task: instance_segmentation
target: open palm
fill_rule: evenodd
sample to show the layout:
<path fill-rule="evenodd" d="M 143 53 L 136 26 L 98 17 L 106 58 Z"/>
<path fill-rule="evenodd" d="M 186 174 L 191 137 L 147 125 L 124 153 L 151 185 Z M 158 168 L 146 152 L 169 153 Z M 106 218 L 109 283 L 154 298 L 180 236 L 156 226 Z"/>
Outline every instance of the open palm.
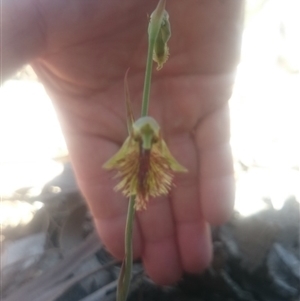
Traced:
<path fill-rule="evenodd" d="M 227 100 L 230 96 L 239 52 L 241 2 L 213 0 L 174 0 L 167 3 L 172 30 L 172 36 L 169 44 L 171 56 L 169 60 L 161 71 L 154 70 L 150 100 L 150 113 L 161 125 L 164 138 L 176 159 L 190 171 L 186 174 L 175 176 L 175 186 L 168 197 L 151 200 L 146 211 L 138 212 L 134 230 L 134 253 L 136 258 L 141 257 L 148 273 L 157 283 L 166 284 L 178 280 L 183 271 L 196 272 L 203 270 L 208 264 L 211 256 L 210 233 L 208 223 L 217 224 L 226 220 L 231 214 L 234 195 L 234 184 L 231 153 L 229 143 L 229 120 Z M 113 175 L 101 167 L 119 148 L 127 136 L 126 117 L 124 101 L 124 75 L 129 66 L 129 87 L 136 119 L 140 114 L 147 46 L 148 17 L 156 6 L 157 0 L 146 1 L 130 0 L 40 0 L 37 5 L 43 44 L 43 53 L 31 63 L 52 98 L 60 119 L 80 187 L 84 194 L 92 211 L 99 234 L 110 252 L 120 259 L 124 254 L 124 234 L 127 206 L 127 200 L 113 189 L 116 183 Z"/>

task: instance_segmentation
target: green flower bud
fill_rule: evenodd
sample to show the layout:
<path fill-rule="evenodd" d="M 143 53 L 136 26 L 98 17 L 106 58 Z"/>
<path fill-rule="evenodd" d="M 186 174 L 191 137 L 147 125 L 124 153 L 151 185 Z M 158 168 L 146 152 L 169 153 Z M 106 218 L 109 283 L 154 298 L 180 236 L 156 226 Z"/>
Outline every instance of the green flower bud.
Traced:
<path fill-rule="evenodd" d="M 160 70 L 163 66 L 163 65 L 167 60 L 169 56 L 169 49 L 167 43 L 171 36 L 171 31 L 169 19 L 169 15 L 165 9 L 163 15 L 163 16 L 160 28 L 154 45 L 153 56 L 153 60 L 158 64 L 157 66 L 157 70 Z"/>

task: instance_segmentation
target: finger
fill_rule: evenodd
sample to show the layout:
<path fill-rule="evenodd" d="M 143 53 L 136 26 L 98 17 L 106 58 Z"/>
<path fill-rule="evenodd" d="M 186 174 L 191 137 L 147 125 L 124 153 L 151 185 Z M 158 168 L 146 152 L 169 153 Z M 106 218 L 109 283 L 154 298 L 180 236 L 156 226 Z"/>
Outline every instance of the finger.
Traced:
<path fill-rule="evenodd" d="M 180 163 L 188 169 L 187 174 L 175 174 L 175 186 L 172 192 L 172 206 L 174 218 L 176 224 L 177 238 L 181 261 L 184 271 L 191 273 L 199 273 L 208 266 L 211 259 L 211 243 L 209 227 L 202 217 L 198 186 L 199 186 L 197 162 L 197 151 L 192 137 L 187 134 L 174 138 L 168 143 L 173 154 Z"/>
<path fill-rule="evenodd" d="M 229 113 L 228 103 L 204 118 L 197 127 L 195 135 L 196 143 L 199 153 L 199 174 L 200 188 L 199 192 L 201 203 L 203 216 L 209 223 L 216 224 L 220 224 L 227 220 L 231 216 L 234 203 L 234 187 L 235 185 L 231 150 L 229 142 L 230 138 Z"/>
<path fill-rule="evenodd" d="M 95 225 L 102 240 L 109 251 L 117 258 L 123 259 L 124 255 L 124 234 L 126 222 L 127 209 L 128 201 L 124 198 L 120 192 L 115 192 L 113 188 L 118 182 L 113 178 L 114 173 L 104 170 L 102 166 L 120 147 L 113 143 L 95 136 L 91 136 L 85 137 L 80 135 L 76 136 L 70 134 L 67 141 L 70 154 L 79 185 L 87 201 L 95 220 Z M 133 236 L 133 251 L 135 258 L 140 257 L 142 252 L 142 241 L 138 225 L 135 221 Z"/>
<path fill-rule="evenodd" d="M 143 238 L 144 248 L 142 258 L 147 272 L 152 279 L 158 284 L 165 285 L 173 283 L 179 280 L 182 274 L 175 236 L 175 232 L 171 208 L 168 199 L 164 197 L 160 197 L 149 201 L 148 206 L 146 210 L 137 212 L 139 223 Z"/>

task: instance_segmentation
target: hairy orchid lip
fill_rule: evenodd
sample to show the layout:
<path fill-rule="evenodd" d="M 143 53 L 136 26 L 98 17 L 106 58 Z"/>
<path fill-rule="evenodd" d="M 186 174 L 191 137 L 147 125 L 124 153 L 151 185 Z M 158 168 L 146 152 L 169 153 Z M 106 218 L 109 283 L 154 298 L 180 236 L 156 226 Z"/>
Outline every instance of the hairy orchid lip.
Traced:
<path fill-rule="evenodd" d="M 147 195 L 147 190 L 146 192 L 147 184 L 147 179 L 148 173 L 150 166 L 151 152 L 152 151 L 148 149 L 144 149 L 140 146 L 139 160 L 138 177 L 138 190 L 140 191 L 140 195 L 145 199 Z"/>
<path fill-rule="evenodd" d="M 157 197 L 163 195 L 167 195 L 173 186 L 174 172 L 186 172 L 187 170 L 177 162 L 170 152 L 166 144 L 160 134 L 160 128 L 156 120 L 151 117 L 142 117 L 133 124 L 139 130 L 136 133 L 134 128 L 132 135 L 127 138 L 119 151 L 110 159 L 104 164 L 104 168 L 111 170 L 115 168 L 118 172 L 117 175 L 121 180 L 114 189 L 121 190 L 126 197 L 136 196 L 135 209 L 140 210 L 146 209 L 150 197 Z"/>

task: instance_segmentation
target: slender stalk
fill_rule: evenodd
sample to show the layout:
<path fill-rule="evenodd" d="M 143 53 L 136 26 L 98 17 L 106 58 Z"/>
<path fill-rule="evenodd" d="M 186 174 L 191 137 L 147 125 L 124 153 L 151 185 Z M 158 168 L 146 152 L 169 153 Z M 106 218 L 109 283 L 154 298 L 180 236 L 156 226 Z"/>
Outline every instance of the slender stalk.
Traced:
<path fill-rule="evenodd" d="M 133 227 L 135 208 L 134 210 L 135 196 L 130 196 L 129 201 L 127 217 L 125 233 L 125 258 L 122 265 L 120 274 L 119 279 L 117 294 L 117 301 L 125 301 L 127 297 L 131 278 L 132 270 L 133 253 L 132 242 Z"/>
<path fill-rule="evenodd" d="M 145 75 L 144 86 L 142 104 L 142 109 L 141 116 L 143 117 L 148 115 L 149 99 L 150 95 L 151 79 L 152 75 L 153 59 L 153 53 L 156 37 L 155 39 L 149 35 L 148 52 L 147 58 Z"/>
<path fill-rule="evenodd" d="M 134 206 L 135 200 L 135 196 L 130 196 L 128 208 L 128 211 L 125 234 L 125 253 L 127 264 L 128 266 L 130 263 L 130 275 L 131 273 L 131 265 L 133 256 L 132 245 L 133 226 L 134 220 L 134 215 L 135 211 Z"/>

